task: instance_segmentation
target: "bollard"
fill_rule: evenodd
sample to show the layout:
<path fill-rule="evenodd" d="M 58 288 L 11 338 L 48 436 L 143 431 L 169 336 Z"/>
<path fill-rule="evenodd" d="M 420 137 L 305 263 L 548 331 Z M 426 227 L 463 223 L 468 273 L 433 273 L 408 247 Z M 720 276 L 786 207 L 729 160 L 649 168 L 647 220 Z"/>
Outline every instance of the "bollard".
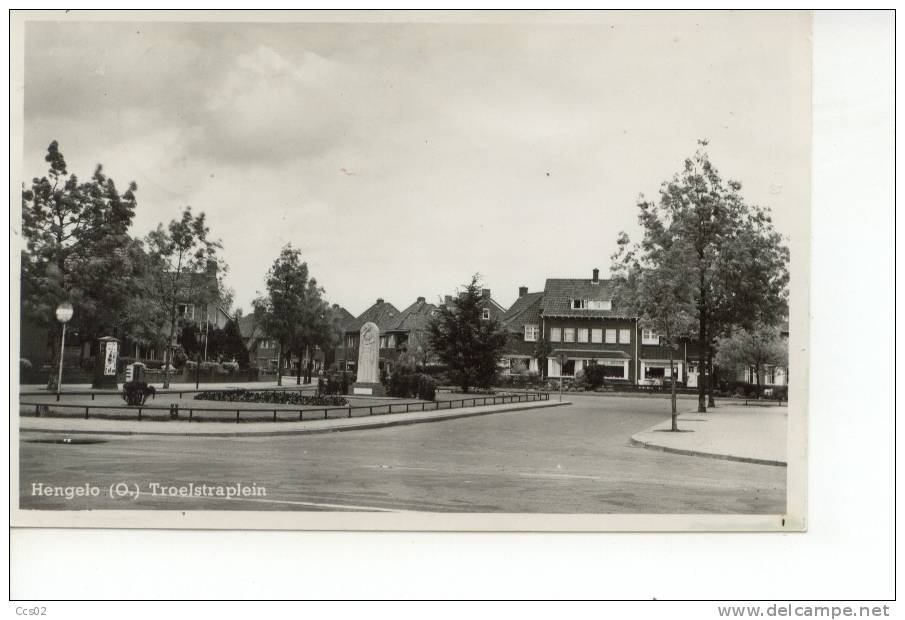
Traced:
<path fill-rule="evenodd" d="M 369 406 L 369 415 L 372 415 L 373 413 L 373 406 Z"/>
<path fill-rule="evenodd" d="M 189 409 L 189 416 L 188 421 L 191 422 L 192 422 L 193 416 L 193 409 Z"/>
<path fill-rule="evenodd" d="M 328 419 L 328 411 L 326 408 L 324 411 L 324 418 L 325 420 Z"/>
<path fill-rule="evenodd" d="M 303 417 L 303 411 L 301 410 L 299 410 L 299 421 L 302 421 Z"/>
<path fill-rule="evenodd" d="M 142 417 L 142 410 L 140 407 L 138 410 L 138 421 L 141 421 Z"/>
<path fill-rule="evenodd" d="M 273 421 L 276 422 L 277 420 L 277 410 L 274 410 L 273 413 Z"/>
<path fill-rule="evenodd" d="M 239 423 L 240 419 L 239 421 L 240 414 L 240 410 L 236 410 L 236 423 Z"/>
<path fill-rule="evenodd" d="M 89 407 L 86 406 L 85 409 L 85 419 L 88 419 L 89 417 Z"/>
<path fill-rule="evenodd" d="M 35 415 L 36 417 L 40 417 L 40 406 L 36 404 L 35 407 Z"/>

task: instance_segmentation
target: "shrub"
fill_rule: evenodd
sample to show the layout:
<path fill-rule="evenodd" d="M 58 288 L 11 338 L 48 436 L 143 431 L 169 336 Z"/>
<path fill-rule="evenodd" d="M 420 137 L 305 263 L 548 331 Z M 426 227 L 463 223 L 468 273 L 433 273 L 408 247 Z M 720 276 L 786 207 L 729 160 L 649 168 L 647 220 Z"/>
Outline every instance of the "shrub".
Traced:
<path fill-rule="evenodd" d="M 605 382 L 604 365 L 592 364 L 583 368 L 584 381 L 583 383 L 585 387 L 593 390 L 603 386 Z"/>
<path fill-rule="evenodd" d="M 436 382 L 430 376 L 420 373 L 406 373 L 397 371 L 390 376 L 386 384 L 388 395 L 401 398 L 418 398 L 424 400 L 434 400 L 436 393 Z"/>
<path fill-rule="evenodd" d="M 155 394 L 155 388 L 142 381 L 134 381 L 123 384 L 122 396 L 127 405 L 134 406 L 140 406 L 144 404 L 148 396 Z"/>
<path fill-rule="evenodd" d="M 788 401 L 788 386 L 775 386 L 773 390 L 773 398 L 779 400 L 783 400 Z"/>

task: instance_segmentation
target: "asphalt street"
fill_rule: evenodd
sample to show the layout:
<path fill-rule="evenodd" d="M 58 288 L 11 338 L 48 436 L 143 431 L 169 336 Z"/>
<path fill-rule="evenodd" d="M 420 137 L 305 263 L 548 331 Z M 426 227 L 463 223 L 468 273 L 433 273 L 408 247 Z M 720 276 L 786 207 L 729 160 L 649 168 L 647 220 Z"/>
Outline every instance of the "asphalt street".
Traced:
<path fill-rule="evenodd" d="M 322 510 L 400 510 L 442 512 L 778 514 L 785 511 L 786 468 L 669 454 L 629 445 L 630 435 L 668 418 L 668 399 L 570 395 L 572 406 L 496 414 L 448 421 L 316 435 L 214 438 L 129 436 L 90 436 L 99 443 L 49 443 L 64 438 L 42 433 L 22 433 L 20 440 L 20 506 L 25 509 Z M 152 495 L 153 487 L 183 487 L 188 484 L 227 487 L 238 484 L 265 489 L 265 495 L 235 499 Z M 73 498 L 35 494 L 35 485 L 72 488 Z M 110 497 L 110 489 L 119 482 L 139 491 L 139 496 Z M 97 488 L 97 496 L 78 496 L 77 488 Z M 691 412 L 695 401 L 679 401 L 682 409 Z"/>

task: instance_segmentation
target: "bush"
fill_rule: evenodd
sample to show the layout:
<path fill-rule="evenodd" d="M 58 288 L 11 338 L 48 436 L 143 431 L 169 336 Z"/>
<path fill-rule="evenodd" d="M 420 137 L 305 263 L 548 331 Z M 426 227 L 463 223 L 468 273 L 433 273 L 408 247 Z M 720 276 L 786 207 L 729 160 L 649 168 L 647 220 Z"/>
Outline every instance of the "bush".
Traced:
<path fill-rule="evenodd" d="M 149 396 L 155 393 L 155 388 L 142 381 L 131 381 L 133 382 L 124 383 L 123 387 L 122 396 L 127 405 L 134 406 L 139 406 L 143 405 Z"/>
<path fill-rule="evenodd" d="M 775 386 L 773 389 L 773 398 L 779 400 L 788 401 L 788 386 Z"/>
<path fill-rule="evenodd" d="M 583 370 L 584 379 L 583 384 L 587 389 L 595 390 L 603 386 L 605 382 L 604 365 L 592 364 L 587 366 Z"/>
<path fill-rule="evenodd" d="M 386 385 L 388 395 L 401 398 L 417 398 L 423 400 L 435 400 L 436 392 L 436 381 L 431 377 L 422 373 L 405 373 L 397 371 L 390 376 Z"/>

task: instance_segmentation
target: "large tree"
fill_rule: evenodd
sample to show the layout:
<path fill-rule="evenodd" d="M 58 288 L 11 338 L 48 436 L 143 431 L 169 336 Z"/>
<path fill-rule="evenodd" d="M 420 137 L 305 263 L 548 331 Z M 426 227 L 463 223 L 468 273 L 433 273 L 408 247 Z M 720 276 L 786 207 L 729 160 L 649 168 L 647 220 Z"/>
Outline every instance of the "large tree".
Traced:
<path fill-rule="evenodd" d="M 149 262 L 146 284 L 146 302 L 141 312 L 146 337 L 154 344 L 164 347 L 164 387 L 169 387 L 169 368 L 176 343 L 177 329 L 183 320 L 178 307 L 184 303 L 203 308 L 220 300 L 222 285 L 220 277 L 225 268 L 218 257 L 218 252 L 222 247 L 219 241 L 210 238 L 210 232 L 204 212 L 194 216 L 190 207 L 186 207 L 179 219 L 173 220 L 165 227 L 161 224 L 146 237 L 146 245 Z"/>
<path fill-rule="evenodd" d="M 482 318 L 484 303 L 479 276 L 475 275 L 460 294 L 455 297 L 449 305 L 443 304 L 429 324 L 429 337 L 431 348 L 441 361 L 446 364 L 465 393 L 473 386 L 485 388 L 490 387 L 497 376 L 499 362 L 508 338 L 499 321 L 493 317 L 486 319 Z"/>
<path fill-rule="evenodd" d="M 314 278 L 310 278 L 307 263 L 302 260 L 300 251 L 287 244 L 268 271 L 266 283 L 266 294 L 253 301 L 256 320 L 266 335 L 276 340 L 279 346 L 277 383 L 282 386 L 283 362 L 294 349 L 300 358 L 306 347 L 320 346 L 325 347 L 331 342 L 331 333 L 329 305 L 323 300 L 323 290 Z"/>
<path fill-rule="evenodd" d="M 618 240 L 618 250 L 613 257 L 613 278 L 616 283 L 615 301 L 621 310 L 625 310 L 638 317 L 642 326 L 661 334 L 668 350 L 671 381 L 671 431 L 678 431 L 678 418 L 676 397 L 676 371 L 674 363 L 674 352 L 683 338 L 687 337 L 693 328 L 695 313 L 691 284 L 687 276 L 686 260 L 689 254 L 685 239 L 678 235 L 670 235 L 665 233 L 655 235 L 645 234 L 641 243 L 631 246 L 627 235 L 621 234 Z"/>
<path fill-rule="evenodd" d="M 757 391 L 757 398 L 761 397 L 763 373 L 765 366 L 781 367 L 786 368 L 788 364 L 788 348 L 787 341 L 781 337 L 778 329 L 772 326 L 760 324 L 755 326 L 749 330 L 743 329 L 738 330 L 730 336 L 720 340 L 717 355 L 717 361 L 721 367 L 737 372 L 745 370 L 753 370 Z"/>
<path fill-rule="evenodd" d="M 135 184 L 130 182 L 127 191 L 120 193 L 113 180 L 105 176 L 99 164 L 90 179 L 82 181 L 68 171 L 67 164 L 57 142 L 53 141 L 48 148 L 45 160 L 50 165 L 46 175 L 32 180 L 30 188 L 22 188 L 22 233 L 26 246 L 21 255 L 21 314 L 34 324 L 47 329 L 51 366 L 57 366 L 61 328 L 53 313 L 60 302 L 70 301 L 76 310 L 70 326 L 85 342 L 103 335 L 120 335 L 128 316 L 127 309 L 138 288 L 137 282 L 140 277 L 140 246 L 127 234 L 136 209 Z M 55 387 L 56 374 L 50 372 L 49 387 Z"/>
<path fill-rule="evenodd" d="M 768 209 L 748 204 L 741 195 L 741 184 L 733 180 L 724 182 L 704 149 L 707 141 L 699 141 L 700 148 L 686 161 L 682 171 L 661 185 L 658 201 L 650 201 L 641 196 L 638 205 L 640 210 L 639 221 L 644 230 L 645 241 L 657 246 L 668 247 L 678 239 L 682 241 L 682 254 L 674 258 L 685 272 L 690 284 L 690 300 L 695 308 L 696 335 L 699 341 L 699 412 L 705 412 L 713 340 L 736 325 L 750 324 L 759 320 L 775 320 L 786 312 L 786 298 L 788 250 L 773 227 Z"/>

